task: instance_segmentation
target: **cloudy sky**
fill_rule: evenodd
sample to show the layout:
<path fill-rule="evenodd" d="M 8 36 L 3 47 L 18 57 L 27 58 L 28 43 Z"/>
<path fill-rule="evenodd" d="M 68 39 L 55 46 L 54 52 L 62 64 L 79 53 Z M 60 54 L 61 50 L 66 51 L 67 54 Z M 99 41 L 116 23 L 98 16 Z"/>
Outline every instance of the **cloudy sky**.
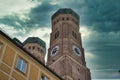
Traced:
<path fill-rule="evenodd" d="M 120 79 L 120 74 L 118 71 L 120 68 L 120 0 L 6 0 L 0 0 L 0 29 L 1 29 L 5 32 L 11 37 L 16 37 L 22 42 L 28 37 L 33 36 L 31 37 L 35 36 L 39 37 L 44 40 L 47 44 L 47 49 L 49 46 L 49 40 L 50 36 L 49 35 L 51 31 L 51 15 L 55 12 L 60 8 L 72 8 L 80 17 L 80 31 L 82 34 L 83 47 L 85 48 L 85 54 L 87 65 L 90 68 L 93 80 L 106 79 Z"/>

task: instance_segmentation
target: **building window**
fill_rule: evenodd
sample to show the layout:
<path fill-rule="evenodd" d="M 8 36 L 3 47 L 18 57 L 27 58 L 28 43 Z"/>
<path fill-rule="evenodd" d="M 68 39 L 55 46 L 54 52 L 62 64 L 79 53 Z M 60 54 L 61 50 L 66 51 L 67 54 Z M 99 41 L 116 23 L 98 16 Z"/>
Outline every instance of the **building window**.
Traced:
<path fill-rule="evenodd" d="M 74 38 L 74 32 L 72 30 L 72 35 Z"/>
<path fill-rule="evenodd" d="M 75 32 L 73 30 L 72 32 L 72 36 L 76 38 L 77 38 L 77 36 Z"/>
<path fill-rule="evenodd" d="M 77 38 L 76 32 L 74 35 L 75 38 Z"/>
<path fill-rule="evenodd" d="M 67 19 L 68 20 L 69 20 L 68 16 Z"/>
<path fill-rule="evenodd" d="M 17 67 L 17 69 L 24 73 L 26 72 L 27 65 L 26 60 L 25 62 L 22 58 L 18 58 Z"/>
<path fill-rule="evenodd" d="M 41 79 L 42 80 L 49 80 L 46 76 L 42 76 Z"/>
<path fill-rule="evenodd" d="M 74 22 L 74 19 L 71 20 Z"/>
<path fill-rule="evenodd" d="M 44 52 L 41 48 L 41 53 L 43 53 Z"/>
<path fill-rule="evenodd" d="M 36 48 L 38 49 L 39 52 L 40 50 L 40 48 Z"/>
<path fill-rule="evenodd" d="M 62 19 L 63 20 L 65 20 L 64 16 Z"/>
<path fill-rule="evenodd" d="M 28 48 L 30 51 L 31 47 L 31 46 L 29 46 Z"/>
<path fill-rule="evenodd" d="M 79 22 L 75 21 L 75 24 L 78 25 L 78 23 Z"/>
<path fill-rule="evenodd" d="M 59 19 L 57 19 L 57 22 L 59 22 Z"/>
<path fill-rule="evenodd" d="M 53 24 L 54 25 L 57 23 L 54 21 Z"/>
<path fill-rule="evenodd" d="M 33 51 L 35 48 L 35 46 L 33 46 Z"/>
<path fill-rule="evenodd" d="M 59 38 L 59 32 L 58 30 L 55 34 L 55 40 L 58 36 Z"/>

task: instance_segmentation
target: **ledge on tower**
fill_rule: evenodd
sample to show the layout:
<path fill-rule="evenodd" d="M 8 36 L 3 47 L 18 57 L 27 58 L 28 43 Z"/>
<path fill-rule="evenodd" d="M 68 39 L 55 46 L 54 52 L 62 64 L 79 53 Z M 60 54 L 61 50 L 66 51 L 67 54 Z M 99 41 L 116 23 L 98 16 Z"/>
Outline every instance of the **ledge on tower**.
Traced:
<path fill-rule="evenodd" d="M 24 45 L 28 43 L 36 43 L 43 47 L 44 48 L 46 48 L 46 45 L 44 41 L 37 37 L 30 37 L 26 39 L 23 43 Z"/>
<path fill-rule="evenodd" d="M 60 9 L 53 14 L 52 16 L 52 20 L 60 14 L 71 14 L 72 15 L 79 20 L 79 15 L 72 10 L 73 9 L 67 8 L 62 8 Z"/>

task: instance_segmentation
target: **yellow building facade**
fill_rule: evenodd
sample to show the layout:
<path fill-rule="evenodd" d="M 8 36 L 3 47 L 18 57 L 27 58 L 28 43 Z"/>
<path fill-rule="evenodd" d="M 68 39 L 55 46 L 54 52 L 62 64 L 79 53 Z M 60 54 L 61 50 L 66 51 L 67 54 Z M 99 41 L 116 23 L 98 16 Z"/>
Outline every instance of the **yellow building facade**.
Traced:
<path fill-rule="evenodd" d="M 45 65 L 32 55 L 27 51 L 20 45 L 19 45 L 20 43 L 15 41 L 8 36 L 2 31 L 0 29 L 0 80 L 62 80 L 62 78 L 60 77 Z"/>

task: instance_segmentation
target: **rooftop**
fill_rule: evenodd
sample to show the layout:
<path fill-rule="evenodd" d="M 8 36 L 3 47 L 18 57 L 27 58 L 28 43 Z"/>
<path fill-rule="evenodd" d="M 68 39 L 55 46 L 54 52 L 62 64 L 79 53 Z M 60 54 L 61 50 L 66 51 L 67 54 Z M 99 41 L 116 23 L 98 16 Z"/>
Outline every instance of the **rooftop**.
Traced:
<path fill-rule="evenodd" d="M 79 15 L 72 10 L 73 9 L 67 8 L 62 8 L 57 11 L 52 15 L 52 19 L 53 19 L 59 15 L 60 14 L 70 14 L 77 18 L 79 21 Z"/>
<path fill-rule="evenodd" d="M 37 43 L 44 48 L 46 48 L 46 45 L 44 41 L 37 37 L 30 37 L 26 39 L 23 43 L 24 45 L 28 43 Z"/>

